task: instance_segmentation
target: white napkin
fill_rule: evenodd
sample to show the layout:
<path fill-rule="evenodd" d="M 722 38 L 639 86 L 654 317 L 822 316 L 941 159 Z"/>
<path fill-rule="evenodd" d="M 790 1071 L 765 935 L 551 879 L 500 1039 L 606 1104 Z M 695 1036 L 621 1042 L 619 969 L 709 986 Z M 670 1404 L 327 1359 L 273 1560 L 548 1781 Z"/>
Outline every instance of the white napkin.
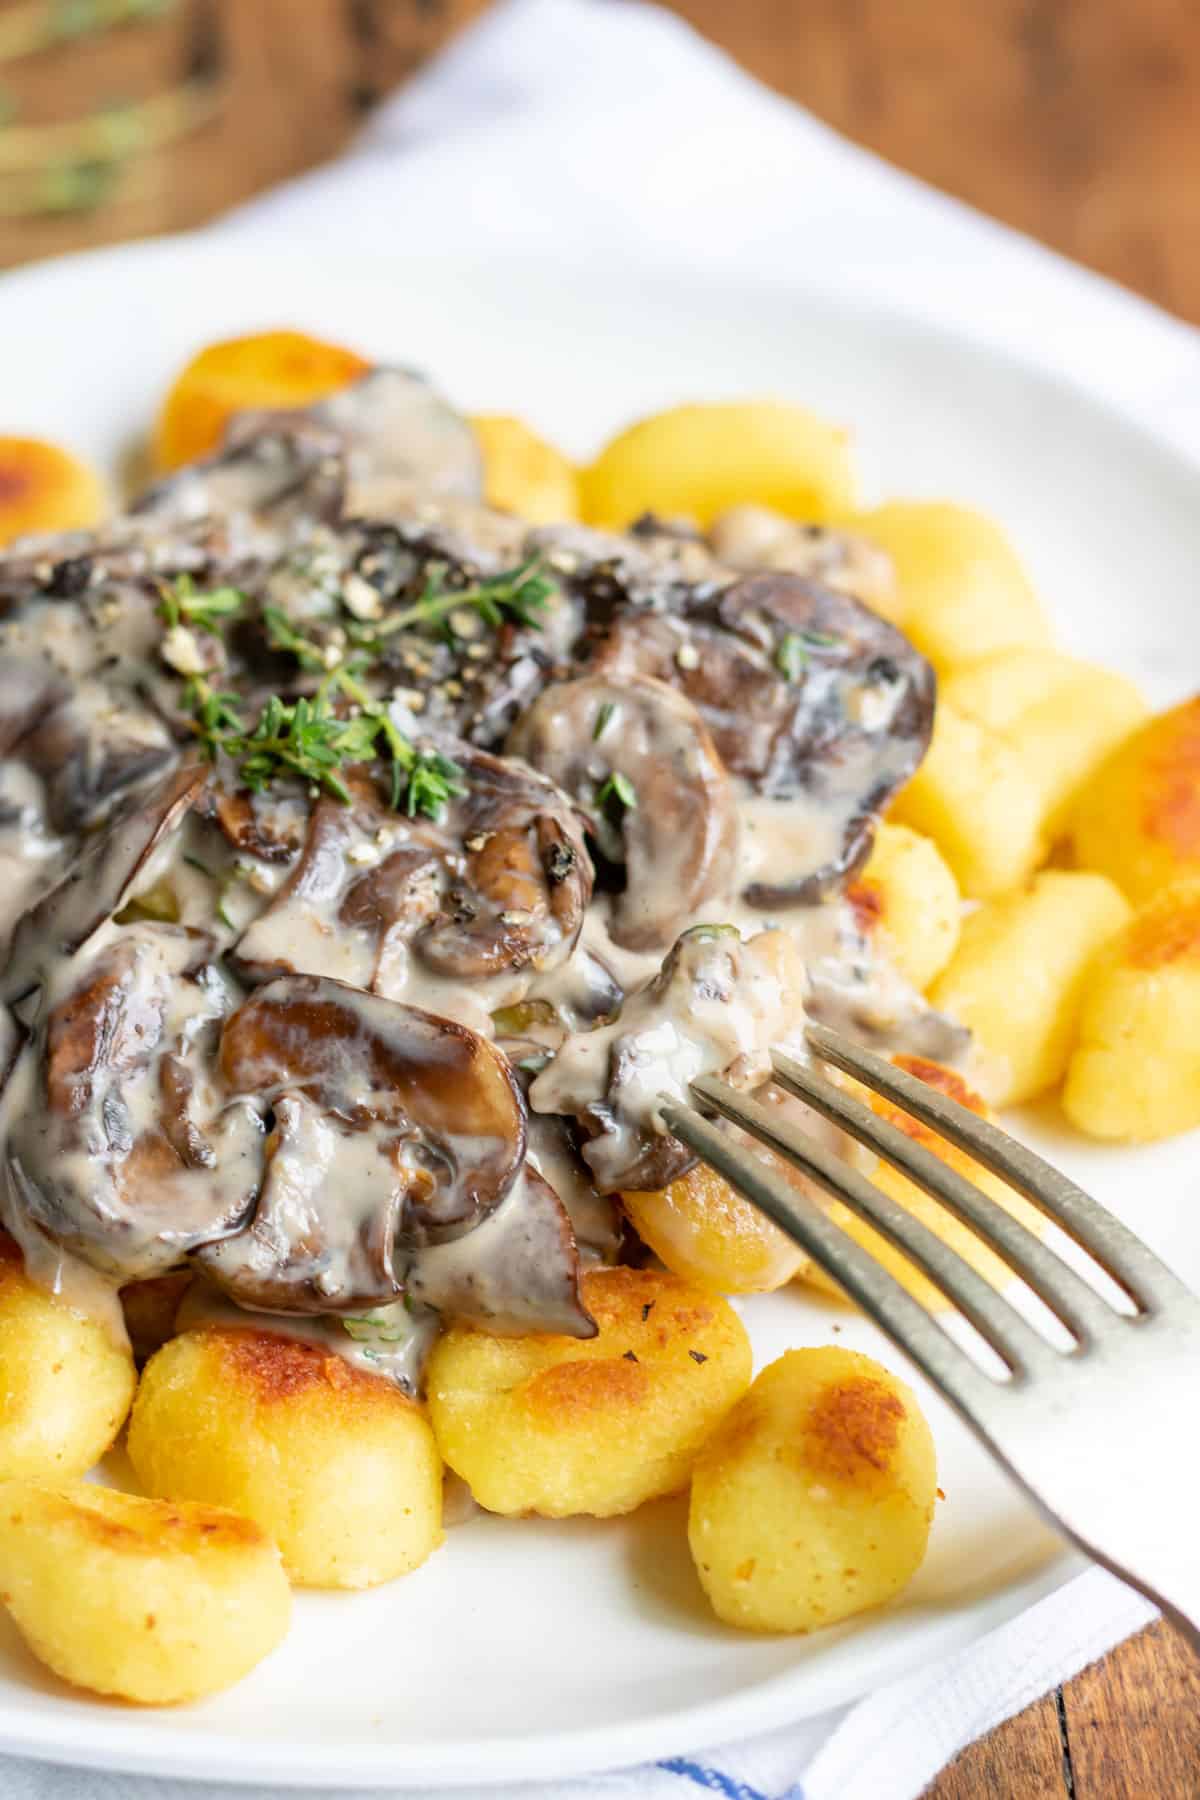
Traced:
<path fill-rule="evenodd" d="M 1200 458 L 1200 336 L 1147 304 L 899 173 L 759 86 L 670 14 L 623 0 L 513 0 L 495 8 L 380 113 L 349 157 L 247 206 L 213 230 L 310 246 L 324 257 L 340 246 L 442 253 L 618 260 L 633 278 L 645 267 L 746 268 L 782 284 L 818 280 L 949 325 L 1080 379 Z M 872 1697 L 750 1743 L 582 1781 L 495 1790 L 489 1800 L 609 1800 L 632 1795 L 681 1800 L 691 1788 L 737 1800 L 911 1800 L 962 1747 L 1102 1655 L 1153 1616 L 1150 1608 L 1101 1571 L 1091 1571 L 968 1649 L 877 1691 Z M 203 1800 L 196 1784 L 75 1771 L 10 1760 L 0 1763 L 0 1800 Z M 240 1789 L 251 1800 L 281 1790 Z"/>

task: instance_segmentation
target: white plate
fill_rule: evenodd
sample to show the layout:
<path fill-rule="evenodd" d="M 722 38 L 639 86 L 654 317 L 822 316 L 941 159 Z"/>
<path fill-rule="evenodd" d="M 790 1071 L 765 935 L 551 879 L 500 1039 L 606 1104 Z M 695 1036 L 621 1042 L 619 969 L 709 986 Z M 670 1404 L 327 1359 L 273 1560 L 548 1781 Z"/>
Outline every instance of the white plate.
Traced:
<path fill-rule="evenodd" d="M 426 368 L 464 408 L 517 411 L 581 454 L 630 417 L 682 398 L 781 393 L 854 426 L 872 489 L 977 502 L 1004 519 L 1053 609 L 1066 643 L 1144 678 L 1156 701 L 1179 698 L 1200 674 L 1200 511 L 1195 470 L 1074 388 L 965 342 L 835 295 L 602 271 L 420 263 L 324 270 L 190 240 L 160 242 L 48 265 L 0 282 L 0 340 L 6 347 L 0 429 L 51 435 L 116 470 L 184 357 L 214 335 L 290 323 Z M 1074 1566 L 934 1394 L 917 1381 L 934 1426 L 945 1493 L 925 1567 L 899 1604 L 810 1639 L 741 1637 L 709 1614 L 688 1561 L 680 1502 L 661 1503 L 622 1523 L 514 1522 L 484 1517 L 456 1530 L 427 1566 L 406 1580 L 361 1596 L 301 1594 L 287 1643 L 236 1690 L 195 1707 L 149 1714 L 81 1698 L 39 1670 L 6 1624 L 0 1631 L 0 1747 L 41 1757 L 150 1772 L 314 1784 L 432 1786 L 553 1776 L 697 1750 L 825 1709 L 978 1636 L 1059 1583 Z M 1133 1152 L 1088 1148 L 1047 1111 L 1028 1125 L 1039 1143 L 1127 1218 L 1190 1279 L 1200 1279 L 1194 1138 Z M 871 1327 L 790 1292 L 745 1304 L 759 1366 L 789 1345 L 837 1340 L 905 1365 Z"/>

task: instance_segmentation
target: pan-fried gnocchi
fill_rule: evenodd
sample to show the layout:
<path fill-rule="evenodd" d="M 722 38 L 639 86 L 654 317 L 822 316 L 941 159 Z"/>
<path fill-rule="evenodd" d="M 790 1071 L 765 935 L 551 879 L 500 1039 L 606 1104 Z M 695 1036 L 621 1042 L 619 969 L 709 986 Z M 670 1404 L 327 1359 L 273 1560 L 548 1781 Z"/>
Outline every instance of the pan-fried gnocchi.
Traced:
<path fill-rule="evenodd" d="M 442 1469 L 432 1432 L 422 1409 L 387 1381 L 351 1366 L 330 1349 L 262 1330 L 201 1328 L 177 1336 L 153 1357 L 143 1373 L 128 1433 L 129 1456 L 139 1481 L 150 1494 L 173 1500 L 203 1501 L 231 1508 L 257 1521 L 279 1544 L 290 1578 L 300 1586 L 358 1588 L 390 1580 L 419 1566 L 441 1542 Z"/>
<path fill-rule="evenodd" d="M 1004 1288 L 1013 1278 L 1007 1265 L 971 1230 L 892 1165 L 878 1158 L 868 1173 L 873 1184 L 894 1199 L 997 1288 Z M 1045 1221 L 1038 1210 L 985 1168 L 899 1108 L 864 1090 L 863 1097 L 881 1118 L 979 1187 L 1036 1236 L 1042 1235 Z M 933 1283 L 884 1237 L 839 1200 L 826 1207 L 834 1223 L 865 1248 L 929 1311 L 944 1310 L 949 1303 Z M 986 1119 L 994 1116 L 984 1100 L 957 1071 L 912 1056 L 897 1056 L 894 1063 Z M 818 1265 L 812 1262 L 802 1279 L 823 1290 L 841 1296 L 840 1286 Z"/>
<path fill-rule="evenodd" d="M 878 827 L 869 859 L 849 890 L 849 898 L 861 925 L 875 941 L 880 943 L 891 964 L 917 991 L 925 991 L 953 957 L 961 927 L 961 897 L 954 875 L 934 841 L 900 824 L 884 820 Z"/>
<path fill-rule="evenodd" d="M 93 1467 L 114 1442 L 127 1415 L 137 1381 L 130 1350 L 119 1340 L 119 1329 L 88 1315 L 36 1284 L 26 1275 L 18 1248 L 6 1234 L 0 1235 L 0 1478 L 57 1479 L 80 1475 Z"/>
<path fill-rule="evenodd" d="M 1067 1116 L 1082 1130 L 1097 1138 L 1126 1142 L 1149 1141 L 1200 1126 L 1200 879 L 1171 888 L 1151 899 L 1107 945 L 1089 971 L 1062 1099 Z"/>
<path fill-rule="evenodd" d="M 1199 696 L 1152 718 L 1117 747 L 1082 789 L 1070 823 L 1072 849 L 1080 866 L 1101 871 L 1120 885 L 1136 905 L 1149 900 L 1171 884 L 1200 877 L 1200 700 Z"/>
<path fill-rule="evenodd" d="M 538 524 L 575 520 L 579 515 L 578 481 L 574 468 L 564 455 L 519 419 L 505 414 L 472 415 L 469 422 L 483 454 L 485 497 L 490 505 Z"/>
<path fill-rule="evenodd" d="M 682 517 L 705 527 L 726 510 L 751 501 L 791 517 L 819 521 L 840 517 L 853 506 L 856 486 L 848 433 L 801 408 L 774 400 L 684 405 L 640 420 L 611 440 L 580 476 L 582 516 L 590 524 L 621 530 L 646 512 L 669 520 Z"/>
<path fill-rule="evenodd" d="M 197 1699 L 239 1681 L 284 1639 L 290 1619 L 291 1595 L 278 1550 L 257 1524 L 217 1507 L 144 1498 L 85 1483 L 54 1486 L 15 1480 L 0 1485 L 0 1587 L 5 1605 L 32 1651 L 59 1676 L 81 1688 L 143 1704 L 164 1705 Z"/>
<path fill-rule="evenodd" d="M 106 511 L 104 487 L 92 467 L 59 446 L 40 439 L 0 436 L 0 547 L 28 534 L 67 532 L 96 526 Z"/>
<path fill-rule="evenodd" d="M 1025 889 L 984 904 L 965 921 L 957 953 L 931 990 L 934 1003 L 975 1030 L 987 1062 L 988 1096 L 997 1105 L 1019 1104 L 1058 1084 L 1064 1074 L 1075 1035 L 1092 958 L 1129 918 L 1129 906 L 1117 887 L 1104 876 L 1080 871 L 1044 870 Z"/>
<path fill-rule="evenodd" d="M 989 898 L 1021 884 L 1033 873 L 1065 830 L 1073 798 L 1106 754 L 1144 719 L 1147 709 L 1136 688 L 1122 677 L 1047 649 L 1021 649 L 985 657 L 951 674 L 942 684 L 931 752 L 897 803 L 896 816 L 931 834 L 940 845 L 968 895 Z"/>
<path fill-rule="evenodd" d="M 933 1439 L 914 1396 L 904 1383 L 865 1355 L 837 1348 L 792 1349 L 762 1372 L 705 1446 L 693 1471 L 688 1524 L 689 1542 L 701 1584 L 719 1618 L 744 1630 L 810 1632 L 887 1601 L 904 1588 L 923 1561 L 934 1512 L 937 1478 Z"/>
<path fill-rule="evenodd" d="M 1014 550 L 1000 526 L 982 514 L 946 502 L 896 500 L 858 514 L 848 521 L 853 529 L 888 552 L 894 565 L 902 600 L 898 623 L 941 673 L 998 650 L 1049 645 L 1049 621 Z"/>
<path fill-rule="evenodd" d="M 724 1300 L 671 1274 L 617 1267 L 584 1275 L 581 1294 L 599 1329 L 590 1341 L 539 1333 L 523 1337 L 494 1337 L 466 1325 L 453 1325 L 434 1347 L 427 1373 L 429 1408 L 439 1447 L 447 1465 L 467 1482 L 477 1502 L 487 1510 L 509 1515 L 608 1516 L 629 1512 L 645 1501 L 683 1489 L 701 1445 L 751 1380 L 751 1349 L 743 1324 Z"/>
<path fill-rule="evenodd" d="M 672 1272 L 715 1292 L 735 1294 L 770 1291 L 795 1278 L 807 1265 L 805 1253 L 712 1170 L 700 1163 L 663 1190 L 624 1192 L 623 1207 L 641 1238 Z"/>

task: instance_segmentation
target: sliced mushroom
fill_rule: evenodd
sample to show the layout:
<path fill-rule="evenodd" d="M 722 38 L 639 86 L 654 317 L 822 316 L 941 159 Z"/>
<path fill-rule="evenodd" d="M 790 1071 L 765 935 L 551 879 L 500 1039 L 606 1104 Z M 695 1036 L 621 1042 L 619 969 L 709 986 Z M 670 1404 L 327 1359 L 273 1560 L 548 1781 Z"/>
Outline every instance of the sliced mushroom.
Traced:
<path fill-rule="evenodd" d="M 179 827 L 209 778 L 205 767 L 191 763 L 172 772 L 89 843 L 65 877 L 16 923 L 6 967 L 0 974 L 0 998 L 12 1004 L 35 988 L 45 967 L 78 950 L 102 923 L 121 909 L 144 877 L 154 853 Z"/>
<path fill-rule="evenodd" d="M 286 882 L 235 947 L 234 962 L 245 978 L 256 981 L 290 970 L 329 975 L 398 999 L 405 993 L 414 969 L 445 980 L 478 980 L 507 975 L 529 976 L 565 963 L 573 948 L 591 892 L 592 871 L 579 825 L 566 798 L 535 771 L 449 741 L 443 746 L 460 768 L 465 793 L 451 800 L 440 821 L 397 815 L 385 803 L 364 770 L 352 777 L 353 805 L 323 797 L 314 806 L 302 856 Z"/>
<path fill-rule="evenodd" d="M 456 1241 L 419 1250 L 409 1272 L 407 1287 L 411 1297 L 453 1317 L 468 1320 L 497 1335 L 550 1332 L 584 1338 L 595 1336 L 598 1328 L 579 1298 L 579 1256 L 570 1219 L 554 1188 L 537 1171 L 526 1165 L 501 1204 L 477 1230 Z"/>
<path fill-rule="evenodd" d="M 301 509 L 309 519 L 335 520 L 341 512 L 346 480 L 344 440 L 337 430 L 308 411 L 246 413 L 238 416 L 225 444 L 215 455 L 187 465 L 154 484 L 139 497 L 132 509 L 134 517 L 162 529 L 185 529 L 201 521 L 278 513 L 282 509 Z"/>
<path fill-rule="evenodd" d="M 702 1073 L 718 1073 L 734 1086 L 752 1087 L 769 1077 L 771 1046 L 795 1036 L 804 1018 L 804 969 L 792 940 L 782 932 L 764 932 L 744 943 L 734 926 L 698 926 L 683 933 L 652 980 L 627 998 L 618 1021 L 568 1038 L 529 1089 L 533 1111 L 572 1115 L 588 1136 L 581 1150 L 601 1193 L 662 1188 L 686 1172 L 696 1161 L 690 1149 L 666 1132 L 660 1109 L 664 1100 L 689 1103 L 689 1083 Z"/>
<path fill-rule="evenodd" d="M 767 908 L 809 903 L 837 889 L 868 854 L 876 815 L 922 760 L 933 725 L 934 672 L 900 633 L 848 596 L 784 573 L 748 577 L 681 617 L 621 614 L 593 651 L 593 665 L 618 686 L 641 673 L 670 683 L 684 692 L 699 710 L 727 767 L 756 793 L 781 804 L 779 827 L 793 826 L 793 862 L 773 878 L 755 880 L 745 891 L 750 904 Z"/>
<path fill-rule="evenodd" d="M 506 749 L 548 773 L 586 812 L 603 855 L 626 866 L 625 888 L 615 902 L 610 935 L 618 945 L 636 951 L 667 947 L 700 907 L 729 893 L 737 841 L 737 825 L 732 786 L 705 724 L 689 700 L 662 682 L 636 674 L 619 682 L 595 676 L 550 686 L 518 722 Z"/>
<path fill-rule="evenodd" d="M 891 559 L 878 546 L 855 534 L 823 525 L 801 523 L 767 507 L 749 504 L 735 506 L 714 519 L 707 538 L 718 559 L 735 568 L 750 570 L 775 570 L 799 575 L 846 594 L 868 607 L 886 612 L 896 601 L 896 579 Z"/>
<path fill-rule="evenodd" d="M 5 655 L 0 662 L 0 757 L 7 757 L 46 712 L 59 706 L 68 692 L 61 676 L 41 659 Z"/>
<path fill-rule="evenodd" d="M 212 940 L 172 925 L 122 927 L 55 970 L 37 1025 L 0 1099 L 0 1128 L 7 1178 L 25 1217 L 46 1236 L 96 1269 L 132 1281 L 173 1267 L 183 1253 L 238 1226 L 258 1191 L 263 1127 L 253 1104 L 228 1104 L 211 1079 L 216 1029 L 231 1002 L 230 991 L 211 964 Z"/>
<path fill-rule="evenodd" d="M 221 1069 L 230 1092 L 260 1099 L 275 1114 L 260 1201 L 253 1222 L 238 1236 L 198 1251 L 197 1259 L 212 1279 L 243 1304 L 289 1311 L 338 1312 L 385 1304 L 401 1291 L 408 1251 L 458 1237 L 486 1221 L 513 1184 L 525 1152 L 525 1109 L 505 1058 L 481 1037 L 454 1022 L 358 991 L 337 981 L 304 975 L 280 978 L 259 989 L 228 1021 L 221 1039 Z"/>
<path fill-rule="evenodd" d="M 424 496 L 454 496 L 479 501 L 483 488 L 483 462 L 478 443 L 466 420 L 416 371 L 380 366 L 311 408 L 311 417 L 336 431 L 347 446 L 349 470 L 354 485 L 402 483 Z M 352 509 L 368 498 L 351 490 Z"/>
<path fill-rule="evenodd" d="M 153 780 L 178 758 L 178 748 L 162 719 L 129 696 L 97 679 L 78 683 L 56 705 L 52 705 L 22 737 L 15 754 L 43 779 L 47 816 L 52 829 L 66 834 L 89 830 L 105 820 L 122 800 Z"/>
<path fill-rule="evenodd" d="M 233 849 L 267 863 L 285 864 L 291 861 L 304 843 L 310 808 L 299 784 L 289 787 L 277 783 L 261 794 L 233 784 L 232 771 L 228 779 L 214 779 L 198 799 L 196 809 L 202 817 L 213 820 Z"/>

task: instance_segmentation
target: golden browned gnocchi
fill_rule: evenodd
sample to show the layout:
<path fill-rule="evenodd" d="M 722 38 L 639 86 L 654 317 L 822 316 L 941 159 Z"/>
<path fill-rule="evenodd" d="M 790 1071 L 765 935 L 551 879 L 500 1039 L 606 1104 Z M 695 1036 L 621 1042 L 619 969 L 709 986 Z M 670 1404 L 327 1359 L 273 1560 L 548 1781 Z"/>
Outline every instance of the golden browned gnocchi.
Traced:
<path fill-rule="evenodd" d="M 640 1237 L 673 1272 L 714 1292 L 743 1293 L 770 1291 L 787 1283 L 807 1265 L 805 1253 L 715 1172 L 700 1163 L 663 1190 L 623 1193 L 622 1202 Z"/>
<path fill-rule="evenodd" d="M 564 455 L 516 417 L 489 414 L 472 416 L 469 421 L 483 455 L 485 497 L 487 504 L 535 523 L 550 523 L 575 520 L 579 515 L 578 482 L 574 468 Z"/>
<path fill-rule="evenodd" d="M 55 1487 L 11 1481 L 0 1488 L 0 1583 L 4 1602 L 33 1652 L 61 1677 L 78 1686 L 139 1703 L 160 1705 L 192 1700 L 227 1687 L 244 1676 L 284 1639 L 290 1620 L 291 1595 L 278 1550 L 258 1526 L 221 1508 L 143 1498 L 84 1483 Z"/>
<path fill-rule="evenodd" d="M 751 1381 L 751 1349 L 743 1324 L 724 1300 L 669 1273 L 617 1267 L 585 1273 L 580 1291 L 600 1330 L 591 1341 L 546 1334 L 498 1338 L 464 1325 L 453 1325 L 436 1344 L 426 1373 L 430 1412 L 442 1455 L 485 1509 L 508 1515 L 536 1513 L 552 1517 L 623 1514 L 650 1499 L 683 1489 L 700 1446 Z"/>
<path fill-rule="evenodd" d="M 82 1474 L 93 1466 L 117 1438 L 133 1397 L 137 1377 L 130 1351 L 106 1325 L 32 1282 L 25 1274 L 20 1253 L 12 1239 L 0 1233 L 0 1465 L 0 1478 L 56 1479 Z"/>
<path fill-rule="evenodd" d="M 854 504 L 855 482 L 848 433 L 801 408 L 773 400 L 683 405 L 641 420 L 612 439 L 580 476 L 581 511 L 587 523 L 619 530 L 648 510 L 666 518 L 688 517 L 706 529 L 718 514 L 743 503 L 757 503 L 792 517 L 821 523 L 846 511 Z"/>
<path fill-rule="evenodd" d="M 1074 1040 L 1089 967 L 1098 950 L 1127 920 L 1130 908 L 1117 887 L 1104 876 L 1082 871 L 1045 870 L 1024 889 L 987 903 L 965 920 L 957 952 L 930 992 L 933 1003 L 974 1030 L 986 1061 L 988 1097 L 997 1105 L 1015 1104 L 1034 1097 L 1062 1080 Z"/>
<path fill-rule="evenodd" d="M 899 625 L 940 672 L 1001 649 L 1050 643 L 1050 624 L 1017 556 L 1001 527 L 984 515 L 958 505 L 929 501 L 892 501 L 847 520 L 851 528 L 882 547 L 893 561 L 901 598 Z"/>
<path fill-rule="evenodd" d="M 847 894 L 861 925 L 885 950 L 891 965 L 918 990 L 925 990 L 948 962 L 958 942 L 962 902 L 953 873 L 933 841 L 899 823 L 884 821 L 877 828 L 871 855 Z"/>
<path fill-rule="evenodd" d="M 1079 1018 L 1078 1037 L 1068 1067 L 1062 1102 L 1069 1118 L 1090 1136 L 1117 1141 L 1148 1141 L 1200 1126 L 1200 880 L 1171 887 L 1148 902 L 1105 948 L 1091 968 Z"/>
<path fill-rule="evenodd" d="M 1080 793 L 1071 826 L 1074 853 L 1080 865 L 1107 873 L 1137 903 L 1150 899 L 1168 884 L 1200 877 L 1200 700 L 1200 695 L 1149 720 L 1111 754 Z"/>
<path fill-rule="evenodd" d="M 0 546 L 26 534 L 62 532 L 90 528 L 99 522 L 105 511 L 104 491 L 98 476 L 87 464 L 56 445 L 40 439 L 0 436 Z"/>
<path fill-rule="evenodd" d="M 143 1373 L 128 1433 L 129 1456 L 140 1482 L 151 1495 L 225 1505 L 257 1521 L 279 1544 L 291 1579 L 302 1586 L 360 1588 L 393 1579 L 419 1566 L 441 1541 L 442 1468 L 429 1423 L 420 1407 L 382 1377 L 364 1373 L 318 1345 L 255 1329 L 201 1328 L 174 1338 L 151 1359 Z"/>
<path fill-rule="evenodd" d="M 895 816 L 935 838 L 967 894 L 987 898 L 1022 884 L 1046 858 L 1056 838 L 1064 831 L 1074 796 L 1108 751 L 1134 728 L 1147 709 L 1138 692 L 1125 678 L 1051 650 L 1012 650 L 984 658 L 951 674 L 941 685 L 930 754 L 896 804 Z"/>
<path fill-rule="evenodd" d="M 906 1585 L 923 1560 L 934 1511 L 937 1477 L 933 1439 L 915 1398 L 905 1384 L 867 1356 L 837 1348 L 790 1350 L 761 1373 L 701 1452 L 693 1472 L 688 1527 L 691 1550 L 704 1591 L 721 1619 L 746 1630 L 808 1632 L 888 1601 Z"/>
<path fill-rule="evenodd" d="M 994 1286 L 1001 1288 L 1013 1279 L 1009 1266 L 964 1224 L 890 1164 L 880 1158 L 868 1172 L 873 1183 L 912 1214 Z M 1045 1220 L 1038 1210 L 993 1174 L 917 1120 L 882 1097 L 864 1090 L 863 1095 L 877 1115 L 974 1183 L 1036 1235 L 1042 1235 Z M 943 1310 L 951 1303 L 894 1245 L 838 1200 L 825 1208 L 836 1224 L 863 1247 L 930 1311 Z M 956 1071 L 918 1057 L 896 1056 L 894 1063 L 986 1119 L 993 1116 L 985 1101 Z M 803 1279 L 824 1291 L 841 1294 L 840 1286 L 814 1262 Z"/>

